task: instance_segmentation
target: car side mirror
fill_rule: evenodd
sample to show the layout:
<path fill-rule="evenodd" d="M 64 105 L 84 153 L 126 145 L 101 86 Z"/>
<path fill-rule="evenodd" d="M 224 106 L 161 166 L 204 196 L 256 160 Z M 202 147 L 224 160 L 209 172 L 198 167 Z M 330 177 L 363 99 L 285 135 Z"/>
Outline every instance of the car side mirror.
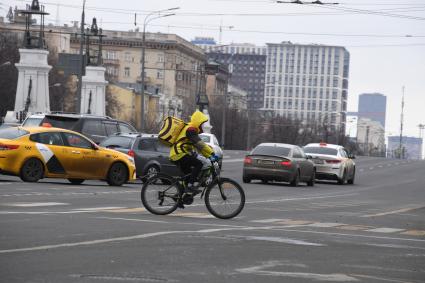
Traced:
<path fill-rule="evenodd" d="M 99 150 L 99 146 L 96 144 L 92 144 L 92 149 L 95 150 Z"/>
<path fill-rule="evenodd" d="M 312 156 L 308 155 L 306 155 L 307 160 L 308 159 L 312 159 Z"/>
<path fill-rule="evenodd" d="M 351 159 L 355 159 L 355 155 L 353 154 L 349 154 L 348 158 L 349 157 Z"/>

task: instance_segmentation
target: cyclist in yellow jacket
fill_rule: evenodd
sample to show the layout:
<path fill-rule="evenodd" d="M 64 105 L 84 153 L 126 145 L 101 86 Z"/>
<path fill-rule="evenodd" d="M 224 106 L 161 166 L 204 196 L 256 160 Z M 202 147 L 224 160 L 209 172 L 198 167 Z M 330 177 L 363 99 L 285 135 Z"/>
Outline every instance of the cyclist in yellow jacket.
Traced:
<path fill-rule="evenodd" d="M 204 142 L 202 140 L 198 135 L 203 132 L 202 125 L 209 120 L 205 114 L 197 110 L 192 114 L 190 122 L 182 129 L 174 144 L 171 146 L 170 153 L 170 160 L 177 164 L 185 175 L 191 174 L 190 175 L 187 180 L 188 186 L 187 190 L 190 192 L 196 193 L 198 189 L 194 185 L 204 164 L 197 157 L 198 152 L 213 161 L 219 160 L 211 147 Z"/>

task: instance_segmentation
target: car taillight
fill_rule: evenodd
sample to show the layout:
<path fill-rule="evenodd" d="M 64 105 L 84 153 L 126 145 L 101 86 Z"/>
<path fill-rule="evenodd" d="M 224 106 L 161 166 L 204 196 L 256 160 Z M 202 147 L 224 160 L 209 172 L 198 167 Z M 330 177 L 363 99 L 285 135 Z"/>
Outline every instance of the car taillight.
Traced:
<path fill-rule="evenodd" d="M 127 154 L 132 157 L 134 158 L 135 156 L 135 152 L 133 150 L 129 150 Z"/>
<path fill-rule="evenodd" d="M 280 162 L 281 165 L 286 167 L 290 167 L 291 165 L 291 161 L 289 160 L 284 161 Z"/>
<path fill-rule="evenodd" d="M 12 145 L 4 144 L 0 144 L 0 150 L 14 150 L 19 148 L 19 145 Z"/>
<path fill-rule="evenodd" d="M 248 157 L 245 157 L 244 162 L 244 164 L 252 164 L 252 158 Z"/>
<path fill-rule="evenodd" d="M 332 164 L 336 164 L 341 163 L 341 160 L 326 160 L 326 162 Z"/>

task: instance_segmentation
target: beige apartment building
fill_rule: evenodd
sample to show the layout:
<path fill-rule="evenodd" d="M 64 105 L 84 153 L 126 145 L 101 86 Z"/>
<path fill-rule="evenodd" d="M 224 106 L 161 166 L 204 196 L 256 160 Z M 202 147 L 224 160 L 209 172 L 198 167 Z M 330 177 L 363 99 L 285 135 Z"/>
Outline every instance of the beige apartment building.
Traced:
<path fill-rule="evenodd" d="M 195 94 L 200 84 L 200 68 L 205 62 L 205 55 L 201 48 L 194 45 L 182 38 L 174 34 L 150 33 L 146 33 L 145 66 L 145 82 L 146 88 L 151 92 L 169 97 L 176 96 L 184 101 L 183 108 L 193 106 L 195 102 Z M 113 82 L 127 83 L 129 88 L 140 89 L 141 71 L 141 59 L 142 33 L 137 31 L 104 31 L 103 34 L 107 36 L 103 39 L 103 58 L 107 73 Z M 71 53 L 79 53 L 80 42 L 78 37 L 71 37 Z M 188 109 L 189 112 L 194 109 Z"/>

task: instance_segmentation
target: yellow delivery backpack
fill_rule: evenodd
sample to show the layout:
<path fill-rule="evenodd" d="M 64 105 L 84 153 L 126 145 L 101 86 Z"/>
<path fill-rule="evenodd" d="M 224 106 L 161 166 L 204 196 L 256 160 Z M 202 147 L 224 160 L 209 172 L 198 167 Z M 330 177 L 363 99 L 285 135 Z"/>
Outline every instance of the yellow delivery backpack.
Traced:
<path fill-rule="evenodd" d="M 168 146 L 172 146 L 176 141 L 176 140 L 183 128 L 187 125 L 184 121 L 180 119 L 175 117 L 169 116 L 169 117 L 164 118 L 163 123 L 158 135 L 158 139 L 163 143 Z"/>

